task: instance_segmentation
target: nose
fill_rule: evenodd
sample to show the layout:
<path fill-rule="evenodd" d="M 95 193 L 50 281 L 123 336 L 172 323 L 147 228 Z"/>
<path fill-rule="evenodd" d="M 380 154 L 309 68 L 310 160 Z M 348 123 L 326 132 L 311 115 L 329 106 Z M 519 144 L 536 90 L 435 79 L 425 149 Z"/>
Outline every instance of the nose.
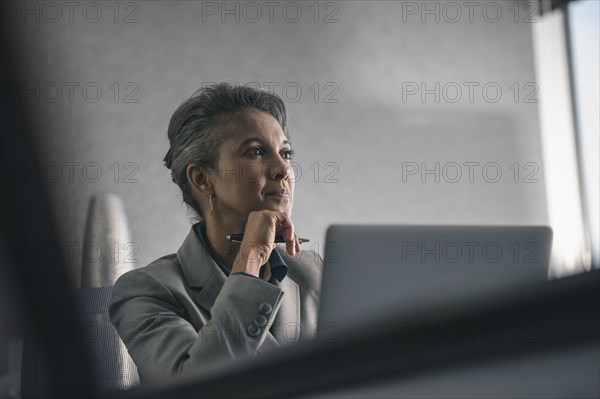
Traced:
<path fill-rule="evenodd" d="M 290 178 L 292 172 L 291 167 L 287 161 L 279 155 L 277 155 L 275 160 L 272 163 L 270 169 L 271 178 L 275 180 L 286 180 Z"/>

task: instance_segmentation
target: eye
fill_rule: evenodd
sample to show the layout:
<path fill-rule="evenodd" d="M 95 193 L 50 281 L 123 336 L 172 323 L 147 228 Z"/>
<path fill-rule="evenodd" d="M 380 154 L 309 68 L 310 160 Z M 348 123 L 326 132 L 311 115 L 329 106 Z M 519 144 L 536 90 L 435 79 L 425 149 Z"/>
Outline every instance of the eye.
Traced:
<path fill-rule="evenodd" d="M 247 154 L 254 157 L 263 156 L 264 154 L 264 152 L 262 148 L 258 147 L 252 147 L 247 150 Z"/>
<path fill-rule="evenodd" d="M 290 150 L 286 150 L 282 151 L 281 155 L 283 159 L 290 160 L 292 159 L 295 153 L 294 150 L 288 149 Z"/>

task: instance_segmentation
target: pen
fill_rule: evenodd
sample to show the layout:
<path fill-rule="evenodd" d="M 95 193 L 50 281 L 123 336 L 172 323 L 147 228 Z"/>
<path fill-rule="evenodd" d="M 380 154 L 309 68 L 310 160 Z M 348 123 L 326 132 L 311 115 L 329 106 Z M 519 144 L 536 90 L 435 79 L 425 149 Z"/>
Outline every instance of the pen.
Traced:
<path fill-rule="evenodd" d="M 243 234 L 232 234 L 227 236 L 226 235 L 226 240 L 233 242 L 242 242 L 243 238 Z M 286 242 L 283 237 L 283 236 L 279 235 L 275 235 L 275 243 L 284 243 Z M 311 240 L 304 238 L 299 238 L 299 243 L 303 244 L 302 243 L 308 242 Z"/>

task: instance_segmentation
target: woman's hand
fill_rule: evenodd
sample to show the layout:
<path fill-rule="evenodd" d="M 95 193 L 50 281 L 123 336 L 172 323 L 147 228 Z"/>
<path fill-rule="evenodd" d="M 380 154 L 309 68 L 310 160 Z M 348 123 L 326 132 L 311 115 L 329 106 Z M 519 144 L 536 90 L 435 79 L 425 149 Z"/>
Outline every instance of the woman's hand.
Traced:
<path fill-rule="evenodd" d="M 267 262 L 271 252 L 275 247 L 275 236 L 278 234 L 282 235 L 286 242 L 286 250 L 291 256 L 295 255 L 297 251 L 301 251 L 301 247 L 292 222 L 288 215 L 282 212 L 265 210 L 261 211 L 255 211 L 250 213 L 245 227 L 244 236 L 239 252 L 232 266 L 231 272 L 243 272 L 257 276 L 259 275 L 260 267 Z"/>

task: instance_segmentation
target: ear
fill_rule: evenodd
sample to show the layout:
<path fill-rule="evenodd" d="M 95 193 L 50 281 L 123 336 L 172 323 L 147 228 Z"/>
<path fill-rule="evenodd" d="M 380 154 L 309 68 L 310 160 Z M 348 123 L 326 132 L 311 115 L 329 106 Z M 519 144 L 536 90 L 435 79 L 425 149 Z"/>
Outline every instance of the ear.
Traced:
<path fill-rule="evenodd" d="M 202 196 L 207 196 L 213 193 L 213 187 L 211 182 L 209 178 L 209 174 L 207 168 L 192 164 L 187 166 L 186 170 L 186 174 L 187 178 L 189 184 L 193 195 L 195 194 L 199 194 Z"/>

